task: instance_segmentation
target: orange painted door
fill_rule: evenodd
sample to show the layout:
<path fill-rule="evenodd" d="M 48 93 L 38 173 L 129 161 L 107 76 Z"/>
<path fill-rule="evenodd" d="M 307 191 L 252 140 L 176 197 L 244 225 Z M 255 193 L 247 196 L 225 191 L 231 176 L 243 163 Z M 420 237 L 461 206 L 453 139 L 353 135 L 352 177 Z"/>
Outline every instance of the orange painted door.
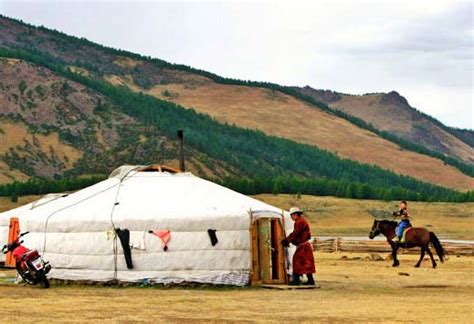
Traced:
<path fill-rule="evenodd" d="M 10 243 L 17 239 L 19 235 L 19 222 L 18 218 L 10 218 L 9 232 L 8 239 L 8 243 Z M 6 258 L 5 265 L 7 267 L 15 267 L 15 261 L 12 253 L 10 252 L 6 254 Z"/>

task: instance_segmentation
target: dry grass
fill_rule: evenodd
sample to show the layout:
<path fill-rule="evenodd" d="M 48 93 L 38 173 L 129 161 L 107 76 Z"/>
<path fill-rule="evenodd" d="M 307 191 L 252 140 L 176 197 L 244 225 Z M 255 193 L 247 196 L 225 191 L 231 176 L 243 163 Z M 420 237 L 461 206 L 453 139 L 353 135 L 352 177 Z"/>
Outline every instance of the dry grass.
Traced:
<path fill-rule="evenodd" d="M 21 123 L 3 122 L 1 126 L 3 133 L 0 133 L 0 154 L 4 154 L 8 152 L 10 148 L 21 147 L 25 147 L 26 143 L 29 143 L 36 147 L 35 138 L 41 151 L 51 155 L 51 148 L 53 149 L 56 156 L 60 160 L 65 163 L 67 168 L 72 167 L 74 163 L 81 157 L 81 152 L 73 147 L 65 144 L 61 142 L 57 133 L 52 133 L 48 135 L 34 134 L 34 135 L 30 133 L 25 125 Z"/>
<path fill-rule="evenodd" d="M 329 323 L 352 322 L 380 322 L 469 323 L 473 317 L 473 281 L 474 257 L 452 258 L 435 270 L 430 269 L 427 261 L 418 269 L 413 268 L 416 256 L 402 255 L 402 265 L 398 269 L 391 268 L 388 261 L 341 260 L 342 254 L 328 254 L 316 253 L 317 277 L 322 289 L 314 290 L 284 291 L 255 288 L 196 288 L 192 289 L 176 288 L 169 289 L 132 287 L 126 288 L 86 286 L 53 286 L 48 291 L 37 287 L 15 286 L 3 278 L 0 288 L 2 299 L 0 314 L 1 322 L 84 322 L 97 321 L 120 322 L 278 322 L 322 322 Z M 410 276 L 400 276 L 398 272 L 405 272 Z M 345 254 L 351 259 L 356 255 Z"/>
<path fill-rule="evenodd" d="M 113 63 L 121 67 L 128 68 L 133 68 L 141 64 L 141 61 L 135 60 L 131 58 L 127 57 L 117 57 L 117 58 Z"/>
<path fill-rule="evenodd" d="M 30 133 L 25 125 L 21 123 L 6 122 L 2 121 L 1 125 L 0 140 L 0 157 L 12 148 L 20 148 L 20 155 L 22 149 L 24 149 L 28 143 L 43 152 L 51 158 L 54 151 L 55 158 L 63 162 L 67 168 L 71 168 L 76 161 L 81 157 L 81 152 L 73 147 L 65 144 L 61 142 L 57 133 L 52 133 L 48 135 L 34 134 Z M 0 161 L 0 184 L 11 182 L 14 180 L 21 181 L 27 180 L 29 177 L 18 170 L 10 168 L 6 163 Z"/>
<path fill-rule="evenodd" d="M 69 66 L 69 70 L 74 73 L 85 76 L 90 76 L 90 72 L 87 69 L 75 66 Z"/>
<path fill-rule="evenodd" d="M 282 291 L 253 288 L 173 288 L 167 289 L 130 287 L 126 288 L 72 285 L 68 286 L 53 286 L 48 291 L 38 287 L 18 286 L 11 284 L 12 271 L 0 272 L 0 293 L 2 300 L 0 315 L 2 322 L 70 322 L 102 321 L 115 322 L 224 322 L 291 322 L 414 322 L 467 323 L 473 319 L 474 257 L 451 257 L 435 270 L 431 269 L 429 260 L 425 260 L 420 269 L 412 268 L 418 257 L 414 255 L 400 255 L 401 267 L 393 269 L 388 261 L 366 261 L 367 254 L 329 253 L 315 253 L 318 280 L 323 288 L 316 290 Z M 366 210 L 394 210 L 395 202 L 368 201 L 323 197 L 303 196 L 299 199 L 291 195 L 258 195 L 258 199 L 286 208 L 292 205 L 299 205 L 306 209 L 314 231 L 317 235 L 340 233 L 366 235 L 373 219 Z M 472 225 L 474 204 L 409 203 L 411 212 L 416 217 L 415 224 L 430 222 L 436 232 L 459 238 L 473 238 Z M 37 196 L 20 197 L 19 203 L 12 203 L 6 198 L 0 198 L 0 212 L 36 200 Z M 342 260 L 341 256 L 347 256 L 348 260 Z M 409 274 L 401 277 L 400 272 Z"/>
<path fill-rule="evenodd" d="M 0 213 L 8 210 L 13 209 L 18 207 L 29 203 L 36 200 L 40 199 L 42 196 L 31 195 L 29 196 L 22 196 L 18 198 L 18 202 L 11 202 L 11 199 L 8 197 L 0 197 Z"/>
<path fill-rule="evenodd" d="M 373 200 L 362 200 L 302 195 L 299 200 L 296 195 L 279 195 L 266 194 L 255 196 L 255 198 L 284 209 L 297 205 L 307 211 L 307 216 L 312 226 L 313 235 L 354 235 L 367 236 L 373 223 L 374 217 L 370 214 L 376 214 L 384 211 L 388 213 L 398 208 L 398 202 L 388 202 Z M 424 227 L 436 233 L 439 237 L 455 239 L 474 239 L 474 203 L 443 203 L 409 202 L 410 213 L 413 218 L 413 226 Z"/>
<path fill-rule="evenodd" d="M 279 92 L 260 88 L 219 84 L 206 80 L 182 84 L 157 85 L 148 91 L 139 88 L 130 77 L 107 76 L 106 80 L 115 85 L 124 85 L 135 91 L 143 91 L 159 98 L 175 102 L 189 108 L 193 108 L 200 112 L 208 114 L 220 121 L 238 125 L 242 127 L 261 130 L 267 134 L 291 139 L 300 142 L 316 146 L 336 153 L 340 156 L 365 163 L 374 164 L 401 174 L 409 175 L 418 179 L 452 188 L 469 189 L 474 187 L 474 178 L 465 175 L 453 167 L 446 165 L 442 161 L 425 155 L 403 150 L 398 146 L 372 133 L 357 127 L 345 120 L 326 113 L 292 97 Z M 173 93 L 172 97 L 164 96 L 165 91 Z M 287 123 L 291 115 L 291 124 Z"/>
<path fill-rule="evenodd" d="M 28 179 L 28 176 L 23 173 L 20 171 L 12 168 L 2 161 L 0 161 L 0 184 L 5 183 L 11 182 L 15 180 L 20 181 L 24 181 Z"/>
<path fill-rule="evenodd" d="M 11 66 L 15 66 L 18 63 L 22 61 L 18 59 L 8 58 L 2 58 L 2 60 L 6 60 L 8 64 L 13 65 Z"/>
<path fill-rule="evenodd" d="M 136 92 L 142 91 L 141 90 L 138 86 L 133 83 L 131 75 L 121 76 L 112 75 L 108 75 L 104 77 L 106 81 L 116 86 L 123 86 L 127 87 L 131 90 L 132 90 Z"/>

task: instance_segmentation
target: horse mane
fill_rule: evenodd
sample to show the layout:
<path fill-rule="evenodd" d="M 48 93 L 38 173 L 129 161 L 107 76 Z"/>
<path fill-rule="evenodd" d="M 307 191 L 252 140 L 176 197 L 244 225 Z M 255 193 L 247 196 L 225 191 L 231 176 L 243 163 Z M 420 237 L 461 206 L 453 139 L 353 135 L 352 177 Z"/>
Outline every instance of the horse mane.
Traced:
<path fill-rule="evenodd" d="M 378 220 L 378 222 L 384 224 L 389 225 L 396 226 L 399 224 L 395 221 L 385 220 Z"/>

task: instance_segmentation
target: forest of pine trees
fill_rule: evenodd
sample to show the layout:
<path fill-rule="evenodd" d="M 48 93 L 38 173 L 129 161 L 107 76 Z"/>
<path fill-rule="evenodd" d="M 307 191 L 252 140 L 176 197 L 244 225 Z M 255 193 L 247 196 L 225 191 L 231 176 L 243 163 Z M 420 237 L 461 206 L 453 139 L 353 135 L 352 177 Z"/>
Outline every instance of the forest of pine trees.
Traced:
<path fill-rule="evenodd" d="M 412 201 L 434 201 L 457 202 L 474 202 L 474 191 L 463 193 L 447 190 L 441 191 L 437 194 L 425 194 L 398 187 L 377 187 L 366 184 L 331 180 L 325 178 L 313 179 L 305 179 L 293 177 L 269 177 L 239 178 L 228 178 L 214 181 L 222 185 L 244 194 L 251 195 L 264 193 L 283 194 L 304 194 L 322 196 L 332 196 L 344 198 L 367 199 L 377 199 L 389 201 L 405 199 Z M 25 182 L 14 182 L 0 186 L 0 196 L 10 197 L 15 203 L 20 195 L 42 195 L 53 192 L 57 193 L 74 191 L 94 184 L 106 178 L 97 176 L 88 178 L 65 178 L 57 180 L 41 179 L 31 179 Z"/>
<path fill-rule="evenodd" d="M 0 56 L 22 59 L 47 68 L 64 77 L 82 84 L 109 98 L 116 108 L 146 125 L 155 128 L 157 132 L 171 139 L 175 139 L 176 129 L 185 130 L 188 146 L 213 158 L 223 161 L 240 171 L 243 177 L 219 180 L 225 185 L 246 194 L 269 192 L 278 193 L 306 193 L 344 197 L 391 200 L 396 199 L 439 201 L 474 201 L 473 193 L 463 193 L 429 184 L 376 167 L 341 158 L 330 152 L 288 140 L 265 135 L 264 133 L 219 123 L 208 116 L 144 94 L 131 92 L 127 88 L 114 86 L 100 79 L 94 79 L 71 72 L 60 60 L 39 52 L 0 48 Z M 2 186 L 0 195 L 13 197 L 19 195 L 74 190 L 87 184 L 85 179 L 70 178 L 55 183 L 49 180 L 32 180 L 26 184 L 18 183 Z M 98 179 L 89 179 L 91 184 Z"/>

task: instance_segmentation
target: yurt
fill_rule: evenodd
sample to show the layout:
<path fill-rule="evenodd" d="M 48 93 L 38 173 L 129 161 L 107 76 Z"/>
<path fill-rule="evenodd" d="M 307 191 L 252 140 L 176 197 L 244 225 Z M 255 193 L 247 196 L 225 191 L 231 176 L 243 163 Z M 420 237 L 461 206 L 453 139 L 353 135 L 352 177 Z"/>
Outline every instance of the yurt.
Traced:
<path fill-rule="evenodd" d="M 56 193 L 51 193 L 53 194 L 48 194 L 41 198 L 35 201 L 19 207 L 0 214 L 0 247 L 7 243 L 9 237 L 10 231 L 13 236 L 18 235 L 18 228 L 13 228 L 11 232 L 10 230 L 12 219 L 16 222 L 24 213 L 28 213 L 31 209 L 36 208 L 43 204 L 47 203 L 53 200 L 61 197 L 66 194 Z M 5 263 L 5 255 L 0 252 L 0 263 Z"/>
<path fill-rule="evenodd" d="M 285 283 L 290 268 L 291 251 L 284 251 L 280 242 L 293 226 L 288 214 L 282 210 L 186 172 L 180 172 L 163 166 L 122 166 L 111 173 L 109 178 L 94 185 L 70 194 L 61 194 L 47 197 L 37 202 L 0 214 L 0 239 L 4 242 L 16 232 L 30 231 L 24 238 L 24 246 L 36 249 L 53 265 L 49 277 L 56 279 L 107 282 L 140 282 L 169 284 L 190 282 L 212 284 L 246 285 L 252 283 Z M 14 221 L 19 229 L 6 226 Z"/>

